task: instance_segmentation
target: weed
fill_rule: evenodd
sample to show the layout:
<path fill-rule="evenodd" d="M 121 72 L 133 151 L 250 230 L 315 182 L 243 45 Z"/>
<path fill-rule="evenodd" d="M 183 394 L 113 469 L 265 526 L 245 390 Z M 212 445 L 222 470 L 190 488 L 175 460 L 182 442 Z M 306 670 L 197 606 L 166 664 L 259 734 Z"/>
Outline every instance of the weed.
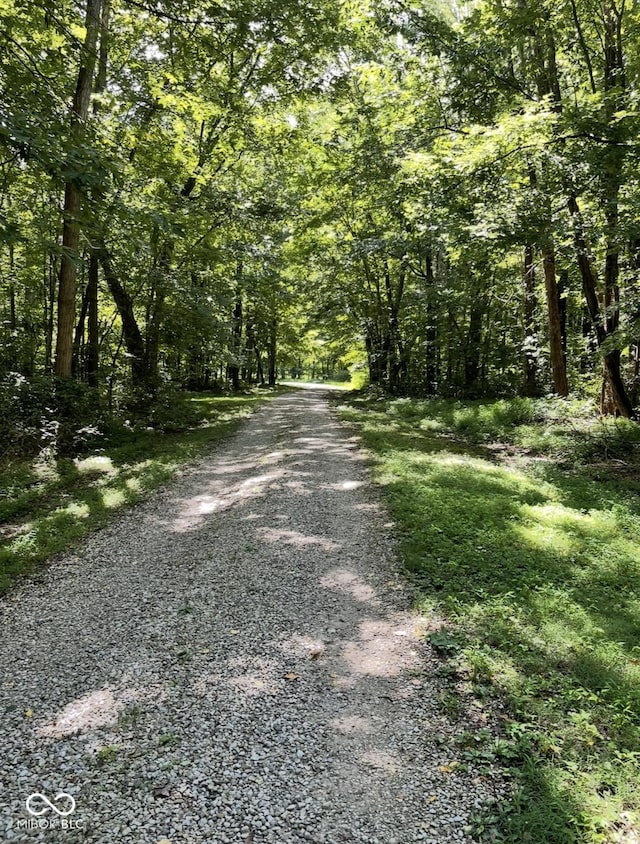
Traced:
<path fill-rule="evenodd" d="M 143 710 L 139 705 L 134 703 L 128 706 L 118 717 L 118 726 L 123 729 L 134 727 L 139 721 L 143 714 Z"/>
<path fill-rule="evenodd" d="M 440 654 L 449 655 L 459 652 L 460 648 L 460 643 L 457 637 L 456 637 L 446 630 L 439 630 L 430 634 L 429 641 L 434 649 Z"/>
<path fill-rule="evenodd" d="M 105 765 L 115 761 L 120 751 L 120 747 L 113 745 L 108 745 L 101 748 L 96 752 L 95 757 L 96 764 L 101 765 Z"/>
<path fill-rule="evenodd" d="M 449 718 L 453 720 L 457 719 L 462 714 L 463 708 L 463 703 L 459 695 L 452 692 L 447 691 L 439 694 L 437 700 L 441 712 Z"/>
<path fill-rule="evenodd" d="M 181 738 L 173 733 L 170 732 L 165 734 L 160 735 L 158 739 L 158 744 L 161 746 L 175 746 L 181 744 Z"/>

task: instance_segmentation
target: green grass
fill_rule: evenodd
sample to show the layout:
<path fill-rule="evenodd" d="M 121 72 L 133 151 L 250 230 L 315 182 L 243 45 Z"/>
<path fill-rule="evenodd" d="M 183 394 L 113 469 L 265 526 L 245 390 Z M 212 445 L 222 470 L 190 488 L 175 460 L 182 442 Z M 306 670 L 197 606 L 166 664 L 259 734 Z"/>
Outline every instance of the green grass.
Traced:
<path fill-rule="evenodd" d="M 108 523 L 122 506 L 133 503 L 171 478 L 181 466 L 211 448 L 217 441 L 233 432 L 258 403 L 272 395 L 262 391 L 233 397 L 218 397 L 202 394 L 185 398 L 183 406 L 175 409 L 178 431 L 166 423 L 164 432 L 154 429 L 114 429 L 99 450 L 89 451 L 74 459 L 66 457 L 55 459 L 48 454 L 32 459 L 16 458 L 0 464 L 0 593 L 7 591 L 18 576 L 29 573 L 53 555 L 65 549 L 87 533 Z"/>
<path fill-rule="evenodd" d="M 358 430 L 373 455 L 375 471 L 396 522 L 404 560 L 422 608 L 444 614 L 448 627 L 434 643 L 456 673 L 468 679 L 479 698 L 499 700 L 507 713 L 502 736 L 502 757 L 514 776 L 514 798 L 478 821 L 477 834 L 486 840 L 518 843 L 635 842 L 640 834 L 640 503 L 637 496 L 639 425 L 599 422 L 585 405 L 548 401 L 475 402 L 351 399 L 340 411 Z"/>
<path fill-rule="evenodd" d="M 307 386 L 328 387 L 340 389 L 346 391 L 361 390 L 365 385 L 366 379 L 364 375 L 360 373 L 355 373 L 350 380 L 314 379 L 285 379 L 282 383 L 290 387 L 301 386 Z"/>

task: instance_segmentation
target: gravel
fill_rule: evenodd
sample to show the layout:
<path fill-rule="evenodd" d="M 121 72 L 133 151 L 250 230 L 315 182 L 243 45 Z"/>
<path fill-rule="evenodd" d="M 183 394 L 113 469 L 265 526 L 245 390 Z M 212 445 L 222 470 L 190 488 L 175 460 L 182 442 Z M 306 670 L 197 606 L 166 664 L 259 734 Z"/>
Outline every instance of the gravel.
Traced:
<path fill-rule="evenodd" d="M 394 548 L 393 527 L 372 489 L 358 444 L 331 414 L 322 391 L 300 391 L 279 397 L 257 412 L 240 432 L 172 483 L 54 562 L 41 575 L 20 585 L 0 603 L 0 789 L 0 827 L 9 841 L 122 842 L 189 844 L 193 842 L 364 844 L 469 842 L 469 820 L 480 805 L 500 789 L 499 771 L 452 765 L 461 752 L 453 739 L 466 724 L 449 722 L 437 706 L 442 682 L 425 636 L 433 620 L 412 613 Z M 25 799 L 37 791 L 62 812 L 75 800 L 75 812 L 62 816 L 35 797 L 40 816 L 28 814 Z"/>

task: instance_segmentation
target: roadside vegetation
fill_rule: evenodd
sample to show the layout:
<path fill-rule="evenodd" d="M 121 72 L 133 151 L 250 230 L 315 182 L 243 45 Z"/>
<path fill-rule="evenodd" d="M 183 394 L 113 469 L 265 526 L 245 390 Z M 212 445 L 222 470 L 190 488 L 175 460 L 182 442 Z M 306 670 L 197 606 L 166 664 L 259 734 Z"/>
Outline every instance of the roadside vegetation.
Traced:
<path fill-rule="evenodd" d="M 0 461 L 0 593 L 5 592 L 18 576 L 30 573 L 54 554 L 61 551 L 89 532 L 107 524 L 122 506 L 136 502 L 147 493 L 168 481 L 184 464 L 205 452 L 221 439 L 231 434 L 258 403 L 267 400 L 274 393 L 255 390 L 232 396 L 216 396 L 209 394 L 181 394 L 156 405 L 154 416 L 144 421 L 110 417 L 82 426 L 57 413 L 53 425 L 42 422 L 30 429 L 23 406 L 22 435 L 13 449 L 5 439 L 3 456 Z"/>
<path fill-rule="evenodd" d="M 469 758 L 500 758 L 514 777 L 514 799 L 478 817 L 475 831 L 482 841 L 554 843 L 636 842 L 640 833 L 640 670 L 640 429 L 626 420 L 599 420 L 588 402 L 535 399 L 472 401 L 395 399 L 369 393 L 341 404 L 341 415 L 358 430 L 373 459 L 375 474 L 394 518 L 405 563 L 421 608 L 442 616 L 445 626 L 431 637 L 444 659 L 443 670 L 471 689 L 478 702 L 499 701 L 505 719 L 498 737 L 490 730 L 459 747 L 460 764 Z"/>

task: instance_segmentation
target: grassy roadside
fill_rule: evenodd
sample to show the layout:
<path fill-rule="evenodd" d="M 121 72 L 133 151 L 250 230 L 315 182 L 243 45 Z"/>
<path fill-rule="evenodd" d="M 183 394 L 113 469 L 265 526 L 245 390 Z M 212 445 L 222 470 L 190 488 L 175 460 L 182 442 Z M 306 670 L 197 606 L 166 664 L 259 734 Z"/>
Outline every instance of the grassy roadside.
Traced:
<path fill-rule="evenodd" d="M 16 458 L 0 462 L 0 593 L 6 591 L 17 577 L 31 572 L 54 554 L 68 547 L 88 532 L 99 528 L 111 521 L 119 508 L 136 501 L 171 478 L 182 465 L 208 450 L 217 442 L 232 433 L 259 403 L 263 402 L 275 394 L 258 391 L 228 398 L 201 394 L 186 397 L 184 406 L 176 409 L 179 430 L 171 432 L 148 428 L 119 428 L 106 437 L 100 448 L 88 451 L 75 458 L 65 457 L 55 458 L 46 453 L 32 459 Z"/>
<path fill-rule="evenodd" d="M 539 844 L 570 844 L 574 842 L 636 844 L 640 837 L 640 429 L 632 424 L 596 422 L 591 409 L 576 403 L 521 400 L 480 403 L 356 397 L 339 397 L 341 416 L 355 427 L 373 456 L 374 470 L 397 525 L 404 560 L 423 608 L 443 614 L 447 627 L 434 635 L 434 644 L 447 659 L 447 669 L 470 684 L 476 697 L 487 702 L 498 697 L 505 711 L 503 735 L 498 741 L 489 731 L 460 750 L 460 757 L 501 758 L 514 775 L 514 799 L 478 820 L 476 833 L 481 840 Z"/>

